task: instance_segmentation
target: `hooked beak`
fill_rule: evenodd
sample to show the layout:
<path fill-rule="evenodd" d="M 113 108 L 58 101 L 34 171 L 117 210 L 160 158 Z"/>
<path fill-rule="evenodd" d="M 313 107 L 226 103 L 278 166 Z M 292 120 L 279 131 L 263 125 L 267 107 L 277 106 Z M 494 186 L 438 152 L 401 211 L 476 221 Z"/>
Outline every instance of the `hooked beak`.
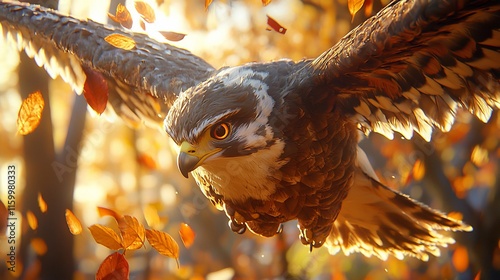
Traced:
<path fill-rule="evenodd" d="M 179 154 L 177 160 L 178 169 L 185 178 L 188 178 L 188 173 L 192 171 L 202 164 L 207 158 L 213 155 L 221 150 L 220 148 L 211 149 L 205 145 L 200 145 L 196 147 L 192 145 L 185 141 L 181 144 Z"/>

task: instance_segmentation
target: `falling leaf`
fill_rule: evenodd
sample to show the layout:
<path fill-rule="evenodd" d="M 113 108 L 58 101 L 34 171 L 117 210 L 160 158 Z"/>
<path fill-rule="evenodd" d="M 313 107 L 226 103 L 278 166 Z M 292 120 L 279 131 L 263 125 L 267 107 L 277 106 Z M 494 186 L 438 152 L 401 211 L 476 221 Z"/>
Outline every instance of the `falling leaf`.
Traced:
<path fill-rule="evenodd" d="M 167 39 L 167 40 L 172 41 L 179 41 L 183 39 L 186 35 L 186 34 L 174 32 L 168 31 L 159 31 L 161 35 Z"/>
<path fill-rule="evenodd" d="M 97 243 L 102 245 L 108 248 L 113 250 L 117 250 L 122 248 L 121 239 L 115 231 L 114 231 L 110 228 L 106 226 L 96 224 L 91 226 L 90 225 L 89 229 L 94 239 Z"/>
<path fill-rule="evenodd" d="M 74 235 L 77 235 L 81 233 L 82 231 L 82 227 L 81 223 L 78 218 L 74 215 L 72 211 L 68 209 L 67 208 L 65 212 L 66 222 L 67 224 L 70 232 Z"/>
<path fill-rule="evenodd" d="M 372 15 L 373 9 L 373 0 L 365 0 L 365 15 L 366 17 L 370 17 Z"/>
<path fill-rule="evenodd" d="M 28 210 L 26 214 L 26 219 L 27 217 L 28 224 L 32 230 L 33 230 L 37 229 L 38 225 L 38 222 L 36 217 L 32 211 Z"/>
<path fill-rule="evenodd" d="M 82 67 L 86 75 L 86 79 L 84 85 L 84 96 L 87 102 L 92 109 L 99 114 L 102 114 L 106 108 L 107 103 L 108 99 L 108 86 L 107 82 L 102 75 L 98 72 L 91 69 L 87 67 Z"/>
<path fill-rule="evenodd" d="M 43 239 L 39 238 L 33 238 L 30 242 L 30 244 L 34 251 L 37 255 L 42 256 L 47 252 L 47 247 L 46 243 Z"/>
<path fill-rule="evenodd" d="M 114 217 L 116 221 L 119 221 L 122 217 L 122 215 L 121 215 L 114 211 L 114 210 L 103 207 L 97 207 L 98 211 L 100 217 L 109 216 Z"/>
<path fill-rule="evenodd" d="M 421 160 L 416 160 L 413 166 L 412 171 L 412 177 L 415 181 L 419 181 L 424 177 L 425 173 L 425 166 L 422 162 Z"/>
<path fill-rule="evenodd" d="M 125 50 L 129 50 L 133 49 L 136 45 L 135 41 L 131 38 L 122 34 L 114 33 L 110 35 L 109 35 L 104 38 L 105 41 L 111 45 L 117 48 Z"/>
<path fill-rule="evenodd" d="M 348 0 L 348 8 L 351 15 L 351 19 L 353 20 L 355 15 L 362 7 L 365 1 L 366 0 Z"/>
<path fill-rule="evenodd" d="M 142 1 L 136 1 L 134 5 L 136 10 L 147 23 L 154 23 L 156 19 L 155 13 L 152 7 L 148 4 Z"/>
<path fill-rule="evenodd" d="M 38 199 L 37 197 L 39 207 L 42 213 L 45 213 L 47 210 L 47 205 L 40 192 L 38 194 Z"/>
<path fill-rule="evenodd" d="M 109 13 L 108 12 L 108 17 L 109 17 L 114 21 L 120 24 L 124 27 L 128 29 L 132 28 L 133 22 L 133 21 L 130 13 L 126 7 L 120 3 L 118 3 L 115 14 L 116 14 L 116 16 Z"/>
<path fill-rule="evenodd" d="M 40 122 L 45 103 L 42 95 L 40 91 L 36 91 L 28 95 L 28 96 L 22 103 L 18 113 L 17 124 L 17 132 L 22 135 L 26 135 L 34 131 L 38 126 Z"/>
<path fill-rule="evenodd" d="M 118 221 L 118 225 L 122 236 L 122 245 L 124 249 L 130 250 L 134 250 L 139 248 L 144 245 L 145 237 L 145 229 L 143 225 L 139 223 L 137 219 L 131 216 L 126 215 Z"/>
<path fill-rule="evenodd" d="M 179 246 L 171 236 L 167 233 L 159 231 L 152 229 L 146 229 L 146 236 L 148 241 L 152 247 L 156 249 L 159 253 L 168 257 L 174 258 L 177 260 L 177 264 L 179 267 L 178 257 L 179 259 Z"/>
<path fill-rule="evenodd" d="M 484 148 L 479 145 L 476 145 L 473 149 L 473 150 L 471 154 L 471 160 L 476 166 L 480 167 L 484 165 L 489 161 L 489 157 L 488 150 Z"/>
<path fill-rule="evenodd" d="M 146 25 L 145 21 L 141 19 L 140 22 L 140 26 L 142 30 L 146 31 Z"/>
<path fill-rule="evenodd" d="M 146 154 L 141 154 L 137 156 L 137 162 L 142 166 L 150 170 L 155 170 L 157 169 L 157 165 L 154 159 L 150 156 Z"/>
<path fill-rule="evenodd" d="M 207 10 L 210 5 L 211 4 L 213 0 L 205 0 L 205 10 Z"/>
<path fill-rule="evenodd" d="M 271 29 L 272 28 L 275 31 L 281 34 L 285 34 L 287 30 L 286 28 L 285 28 L 281 25 L 275 20 L 268 15 L 267 16 L 267 23 Z"/>
<path fill-rule="evenodd" d="M 262 0 L 262 4 L 265 6 L 266 6 L 272 2 L 272 0 Z"/>
<path fill-rule="evenodd" d="M 95 280 L 116 280 L 129 279 L 129 265 L 127 261 L 123 255 L 117 252 L 115 252 L 107 257 L 101 264 L 96 274 Z"/>
<path fill-rule="evenodd" d="M 144 207 L 143 212 L 144 216 L 147 223 L 150 227 L 154 228 L 158 228 L 161 224 L 160 218 L 158 214 L 158 212 L 156 208 L 150 204 L 148 204 Z"/>
<path fill-rule="evenodd" d="M 189 248 L 194 242 L 195 237 L 195 233 L 189 225 L 185 223 L 181 223 L 179 233 L 181 237 L 183 243 L 186 248 Z"/>
<path fill-rule="evenodd" d="M 469 266 L 469 258 L 467 248 L 463 246 L 459 245 L 458 245 L 453 253 L 452 260 L 453 265 L 458 272 L 462 273 L 466 271 Z"/>

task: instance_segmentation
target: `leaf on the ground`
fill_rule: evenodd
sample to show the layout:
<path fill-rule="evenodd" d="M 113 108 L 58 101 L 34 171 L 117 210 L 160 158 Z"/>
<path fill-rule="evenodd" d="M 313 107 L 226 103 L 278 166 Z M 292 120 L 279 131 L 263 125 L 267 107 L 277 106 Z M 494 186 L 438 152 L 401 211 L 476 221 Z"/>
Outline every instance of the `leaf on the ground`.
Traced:
<path fill-rule="evenodd" d="M 347 5 L 348 5 L 348 9 L 351 15 L 351 19 L 353 20 L 356 14 L 362 7 L 365 1 L 366 0 L 348 0 Z"/>
<path fill-rule="evenodd" d="M 152 7 L 148 4 L 142 1 L 136 1 L 134 5 L 136 10 L 147 23 L 153 23 L 157 20 L 156 19 L 155 13 Z"/>
<path fill-rule="evenodd" d="M 66 222 L 68 226 L 69 230 L 73 235 L 77 235 L 81 233 L 82 231 L 82 227 L 81 223 L 78 218 L 74 215 L 72 211 L 68 209 L 66 209 L 65 214 Z"/>
<path fill-rule="evenodd" d="M 146 229 L 146 235 L 147 239 L 151 246 L 161 254 L 168 257 L 175 258 L 179 267 L 178 257 L 179 259 L 179 246 L 171 236 L 167 233 L 159 231 L 152 229 Z"/>
<path fill-rule="evenodd" d="M 187 224 L 185 223 L 181 223 L 179 231 L 180 236 L 185 247 L 188 248 L 194 243 L 195 235 L 196 235 L 192 228 Z"/>
<path fill-rule="evenodd" d="M 86 75 L 86 79 L 84 85 L 84 96 L 87 102 L 92 109 L 99 114 L 102 114 L 106 108 L 108 100 L 108 85 L 102 74 L 87 67 L 82 67 Z"/>
<path fill-rule="evenodd" d="M 131 28 L 133 24 L 133 20 L 130 13 L 126 7 L 120 3 L 118 3 L 116 10 L 115 15 L 108 13 L 108 17 L 114 21 L 120 24 L 124 27 L 128 29 L 130 29 Z"/>
<path fill-rule="evenodd" d="M 30 242 L 30 244 L 34 251 L 37 255 L 42 256 L 47 252 L 47 247 L 46 243 L 43 239 L 39 238 L 33 238 Z"/>
<path fill-rule="evenodd" d="M 113 250 L 117 250 L 122 248 L 121 239 L 116 232 L 112 229 L 106 226 L 105 226 L 97 224 L 90 226 L 89 229 L 94 239 L 97 243 L 102 245 L 108 248 Z"/>
<path fill-rule="evenodd" d="M 159 31 L 161 35 L 165 38 L 170 41 L 179 41 L 183 39 L 186 35 L 186 34 L 169 31 Z"/>
<path fill-rule="evenodd" d="M 48 207 L 47 208 L 47 204 L 43 198 L 40 192 L 39 192 L 37 198 L 39 207 L 42 213 L 45 213 L 46 212 Z"/>
<path fill-rule="evenodd" d="M 136 47 L 136 43 L 133 38 L 120 34 L 116 33 L 112 33 L 114 34 L 109 35 L 104 38 L 105 41 L 111 45 L 117 48 L 125 50 L 130 50 Z"/>
<path fill-rule="evenodd" d="M 275 31 L 281 34 L 285 34 L 287 30 L 286 28 L 285 28 L 274 19 L 268 15 L 267 16 L 267 23 L 270 28 Z"/>
<path fill-rule="evenodd" d="M 22 135 L 26 135 L 34 131 L 38 126 L 40 122 L 42 115 L 45 103 L 42 95 L 40 91 L 36 91 L 28 95 L 28 96 L 22 103 L 18 113 L 17 124 L 17 132 Z"/>
<path fill-rule="evenodd" d="M 142 247 L 145 241 L 145 229 L 143 225 L 134 217 L 125 214 L 122 218 L 118 220 L 118 224 L 122 237 L 122 245 L 124 249 L 131 250 L 140 249 L 138 248 Z"/>
<path fill-rule="evenodd" d="M 117 252 L 115 252 L 107 257 L 101 264 L 96 274 L 95 280 L 124 280 L 129 279 L 129 265 L 127 261 L 123 255 Z"/>
<path fill-rule="evenodd" d="M 102 217 L 106 216 L 110 216 L 114 218 L 117 222 L 122 218 L 122 215 L 119 214 L 115 211 L 111 209 L 103 207 L 97 207 L 99 216 Z"/>
<path fill-rule="evenodd" d="M 26 216 L 28 223 L 29 227 L 33 230 L 37 229 L 38 225 L 38 221 L 36 217 L 32 211 L 28 210 L 26 214 Z"/>

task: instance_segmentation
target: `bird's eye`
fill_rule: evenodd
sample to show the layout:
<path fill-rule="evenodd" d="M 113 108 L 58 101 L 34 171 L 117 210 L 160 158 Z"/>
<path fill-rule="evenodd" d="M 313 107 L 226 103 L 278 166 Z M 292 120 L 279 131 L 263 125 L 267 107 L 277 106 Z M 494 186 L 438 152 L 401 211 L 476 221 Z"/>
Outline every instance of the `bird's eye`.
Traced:
<path fill-rule="evenodd" d="M 211 137 L 217 140 L 223 140 L 229 136 L 230 132 L 230 125 L 226 123 L 222 123 L 215 125 L 211 130 Z"/>

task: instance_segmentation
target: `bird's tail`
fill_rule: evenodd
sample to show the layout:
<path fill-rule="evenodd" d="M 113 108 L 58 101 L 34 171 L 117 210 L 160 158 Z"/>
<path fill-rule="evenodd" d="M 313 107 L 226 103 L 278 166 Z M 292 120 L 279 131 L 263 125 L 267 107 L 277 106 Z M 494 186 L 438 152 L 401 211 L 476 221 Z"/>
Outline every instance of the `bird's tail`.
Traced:
<path fill-rule="evenodd" d="M 347 255 L 353 252 L 359 252 L 369 257 L 373 255 L 385 260 L 390 253 L 400 260 L 406 255 L 415 257 L 425 261 L 429 259 L 429 254 L 440 256 L 439 247 L 444 247 L 455 242 L 453 238 L 442 235 L 442 231 L 471 231 L 472 227 L 452 218 L 385 186 L 373 177 L 370 171 L 360 167 L 356 172 L 354 182 L 347 197 L 343 202 L 341 211 L 327 240 L 326 245 L 332 254 L 341 250 Z"/>

